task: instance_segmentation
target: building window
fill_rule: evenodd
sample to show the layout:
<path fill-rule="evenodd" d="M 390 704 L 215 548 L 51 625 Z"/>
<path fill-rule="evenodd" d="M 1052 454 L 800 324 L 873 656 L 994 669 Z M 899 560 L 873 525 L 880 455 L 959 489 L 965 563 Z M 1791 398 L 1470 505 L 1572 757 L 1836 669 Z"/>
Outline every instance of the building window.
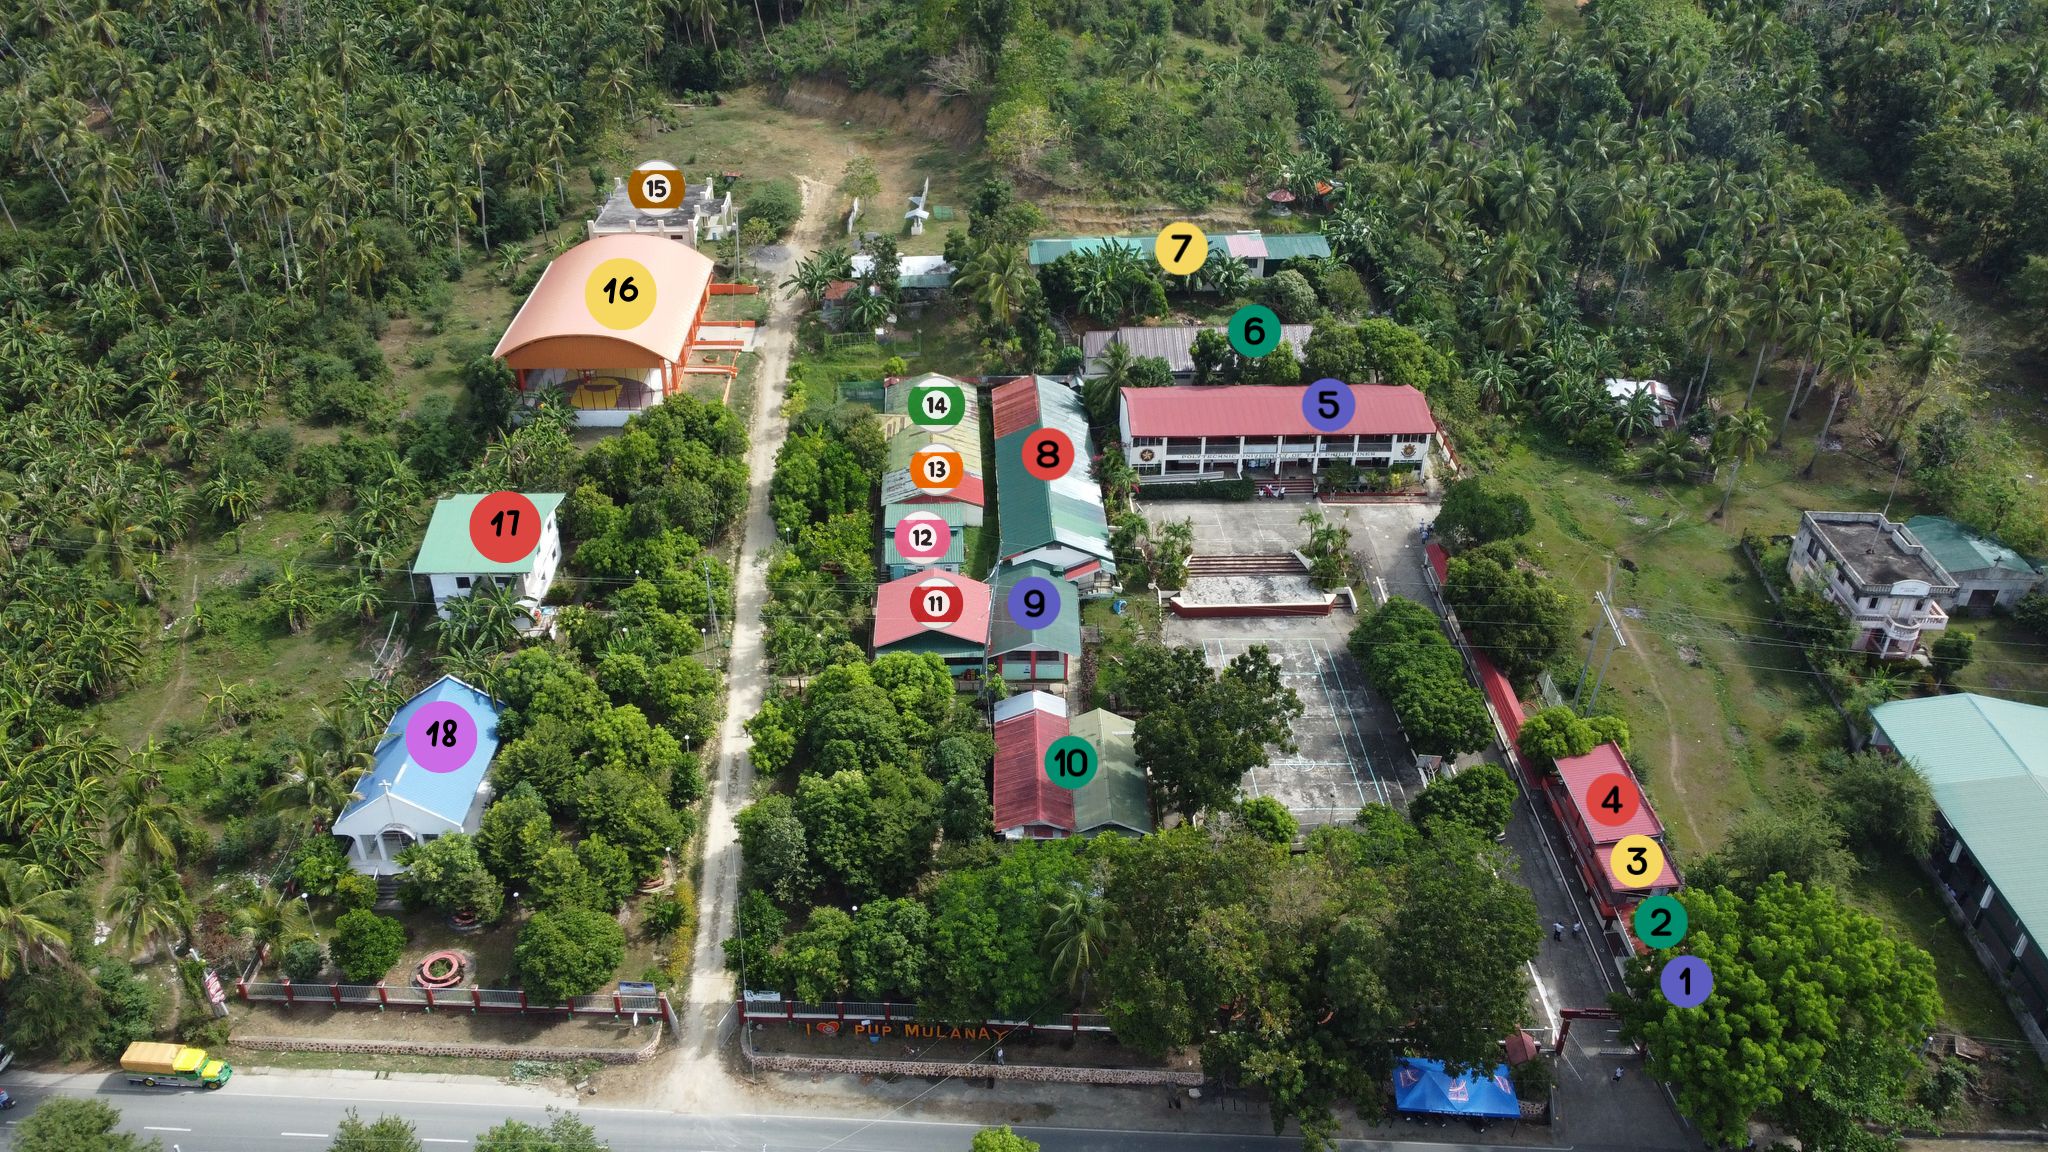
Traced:
<path fill-rule="evenodd" d="M 1924 610 L 1927 606 L 1927 598 L 1918 599 L 1915 606 L 1916 610 Z"/>
<path fill-rule="evenodd" d="M 472 581 L 471 577 L 465 576 L 457 576 L 455 579 L 455 585 L 458 590 L 466 590 L 470 588 Z"/>
<path fill-rule="evenodd" d="M 1139 436 L 1133 438 L 1133 444 L 1137 446 L 1158 446 L 1164 442 L 1164 438 L 1160 437 L 1156 437 Z"/>
<path fill-rule="evenodd" d="M 1878 605 L 1878 601 L 1876 597 L 1869 597 L 1866 602 L 1866 606 L 1871 609 L 1875 609 Z"/>

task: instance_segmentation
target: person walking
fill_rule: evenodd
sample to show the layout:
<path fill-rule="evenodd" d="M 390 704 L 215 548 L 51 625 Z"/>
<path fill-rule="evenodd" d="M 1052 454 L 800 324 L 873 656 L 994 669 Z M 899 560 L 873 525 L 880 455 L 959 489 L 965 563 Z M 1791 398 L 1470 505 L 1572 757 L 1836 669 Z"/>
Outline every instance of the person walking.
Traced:
<path fill-rule="evenodd" d="M 1572 927 L 1572 933 L 1575 938 L 1581 937 L 1583 933 L 1583 926 L 1581 921 L 1575 921 Z"/>
<path fill-rule="evenodd" d="M 1618 1082 L 1623 1078 L 1624 1070 L 1621 1066 L 1616 1066 L 1613 1071 L 1612 1076 L 1612 1081 Z"/>
<path fill-rule="evenodd" d="M 1562 922 L 1553 922 L 1553 937 L 1554 941 L 1561 941 L 1563 936 L 1564 928 Z"/>
<path fill-rule="evenodd" d="M 999 1047 L 995 1050 L 996 1064 L 1003 1065 L 1005 1061 L 1003 1048 Z"/>

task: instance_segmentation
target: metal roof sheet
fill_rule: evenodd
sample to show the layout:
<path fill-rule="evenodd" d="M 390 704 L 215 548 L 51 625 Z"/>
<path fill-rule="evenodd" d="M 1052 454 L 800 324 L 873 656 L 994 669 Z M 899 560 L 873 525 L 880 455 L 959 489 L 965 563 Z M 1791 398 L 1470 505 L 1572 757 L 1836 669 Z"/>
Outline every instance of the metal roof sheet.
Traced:
<path fill-rule="evenodd" d="M 979 392 L 976 386 L 939 373 L 926 373 L 915 376 L 896 378 L 884 381 L 884 412 L 893 415 L 906 414 L 909 395 L 916 387 L 929 383 L 951 384 L 961 389 L 967 410 L 963 418 L 963 424 L 969 421 L 978 421 L 980 404 Z"/>
<path fill-rule="evenodd" d="M 613 369 L 658 367 L 663 361 L 684 362 L 691 334 L 713 276 L 713 262 L 694 248 L 658 234 L 612 234 L 578 244 L 552 260 L 491 353 L 515 368 Z M 648 317 L 632 329 L 616 330 L 597 323 L 584 297 L 588 280 L 603 262 L 617 258 L 633 259 L 646 267 L 655 279 L 655 299 Z"/>
<path fill-rule="evenodd" d="M 872 647 L 877 651 L 926 632 L 939 632 L 984 650 L 989 636 L 989 590 L 987 585 L 967 577 L 934 569 L 925 569 L 877 586 Z M 959 620 L 942 628 L 928 629 L 911 616 L 911 598 L 917 586 L 927 579 L 940 579 L 955 586 L 961 592 L 963 607 Z"/>
<path fill-rule="evenodd" d="M 347 834 L 369 834 L 382 828 L 349 832 L 342 827 L 355 815 L 384 801 L 387 796 L 461 827 L 499 745 L 497 725 L 500 710 L 491 697 L 452 675 L 445 675 L 410 699 L 395 713 L 377 747 L 374 768 L 356 783 L 351 804 L 336 818 L 335 831 Z M 442 701 L 459 704 L 477 720 L 477 745 L 469 760 L 451 772 L 430 772 L 411 759 L 403 735 L 412 717 L 429 704 Z"/>
<path fill-rule="evenodd" d="M 1872 709 L 1871 716 L 1891 745 L 1927 779 L 1939 808 L 2033 937 L 2048 934 L 2048 819 L 2048 709 L 1968 692 L 1884 703 Z"/>
<path fill-rule="evenodd" d="M 1131 435 L 1172 437 L 1262 435 L 1317 436 L 1302 410 L 1303 387 L 1238 385 L 1234 386 L 1178 386 L 1162 388 L 1124 388 L 1121 393 Z M 1437 430 L 1424 394 L 1410 385 L 1351 385 L 1357 404 L 1351 422 L 1336 435 L 1428 434 Z"/>
<path fill-rule="evenodd" d="M 470 537 L 469 518 L 477 506 L 489 493 L 461 494 L 438 500 L 411 571 L 417 575 L 446 574 L 509 574 L 531 572 L 540 546 L 512 563 L 488 560 L 475 547 Z M 563 493 L 522 493 L 531 501 L 542 518 L 544 539 L 556 509 L 565 497 Z"/>
<path fill-rule="evenodd" d="M 981 507 L 985 506 L 985 483 L 982 476 L 969 470 L 956 487 L 945 492 L 932 492 L 918 487 L 904 468 L 884 472 L 881 488 L 881 500 L 885 503 L 926 503 L 933 504 L 960 503 Z"/>
<path fill-rule="evenodd" d="M 1329 258 L 1333 253 L 1326 237 L 1318 233 L 1287 233 L 1283 234 L 1266 234 L 1263 238 L 1267 259 L 1278 261 L 1306 258 Z"/>
<path fill-rule="evenodd" d="M 1149 250 L 1156 239 L 1156 235 L 1125 235 L 1035 239 L 1028 242 L 1028 262 L 1034 266 L 1048 264 L 1071 252 L 1083 252 L 1103 247 L 1114 241 L 1144 252 Z"/>
<path fill-rule="evenodd" d="M 1563 758 L 1557 761 L 1557 769 L 1580 819 L 1595 845 L 1612 844 L 1629 835 L 1661 836 L 1664 830 L 1637 778 L 1618 747 L 1611 743 L 1603 743 L 1584 756 Z M 1630 820 L 1620 825 L 1608 825 L 1596 819 L 1587 803 L 1587 793 L 1597 778 L 1612 773 L 1624 775 L 1636 784 L 1642 802 Z"/>
<path fill-rule="evenodd" d="M 917 505 L 911 504 L 893 504 L 887 506 L 880 526 L 880 535 L 885 563 L 893 568 L 950 565 L 957 566 L 964 561 L 964 519 L 963 506 L 956 504 Z M 902 520 L 912 514 L 938 517 L 946 522 L 950 530 L 950 539 L 945 554 L 935 559 L 908 560 L 896 546 L 895 527 Z"/>
<path fill-rule="evenodd" d="M 1954 520 L 1944 517 L 1923 515 L 1910 518 L 1905 525 L 1942 567 L 1952 575 L 1989 569 L 1999 569 L 2018 577 L 2037 577 L 2042 574 L 2034 565 L 2012 549 L 1994 539 L 1978 535 Z"/>
<path fill-rule="evenodd" d="M 1092 368 L 1101 361 L 1111 343 L 1122 343 L 1136 357 L 1155 357 L 1165 359 L 1172 373 L 1193 373 L 1192 346 L 1201 331 L 1227 332 L 1222 326 L 1186 325 L 1164 325 L 1160 326 L 1127 326 L 1116 329 L 1082 333 L 1084 361 Z M 1289 344 L 1298 359 L 1304 358 L 1306 345 L 1315 328 L 1307 324 L 1287 324 L 1281 326 L 1281 339 Z"/>
<path fill-rule="evenodd" d="M 979 474 L 984 471 L 981 451 L 982 447 L 978 425 L 963 424 L 955 428 L 932 432 L 916 427 L 904 416 L 885 417 L 884 430 L 888 437 L 886 468 L 890 470 L 908 469 L 915 453 L 935 442 L 958 453 L 965 468 L 970 472 Z"/>
<path fill-rule="evenodd" d="M 1071 719 L 1069 733 L 1087 739 L 1096 750 L 1099 760 L 1097 775 L 1074 794 L 1076 832 L 1084 834 L 1117 827 L 1142 836 L 1153 831 L 1147 778 L 1135 759 L 1134 721 L 1098 708 Z"/>
<path fill-rule="evenodd" d="M 1065 700 L 1034 690 L 997 703 L 993 731 L 996 750 L 993 766 L 993 826 L 999 831 L 1038 823 L 1070 834 L 1075 829 L 1074 792 L 1054 784 L 1044 772 L 1044 758 L 1053 743 L 1069 731 Z"/>
<path fill-rule="evenodd" d="M 1082 651 L 1079 593 L 1075 586 L 1050 565 L 1034 561 L 1002 568 L 996 575 L 991 609 L 992 617 L 989 651 L 991 657 L 1014 651 L 1056 651 L 1078 659 Z M 1011 619 L 1007 607 L 1009 594 L 1022 579 L 1035 576 L 1050 580 L 1057 591 L 1058 607 L 1051 624 L 1032 630 Z"/>
<path fill-rule="evenodd" d="M 1245 260 L 1265 258 L 1269 252 L 1261 235 L 1257 232 L 1227 234 L 1223 238 L 1225 252 L 1230 256 Z"/>

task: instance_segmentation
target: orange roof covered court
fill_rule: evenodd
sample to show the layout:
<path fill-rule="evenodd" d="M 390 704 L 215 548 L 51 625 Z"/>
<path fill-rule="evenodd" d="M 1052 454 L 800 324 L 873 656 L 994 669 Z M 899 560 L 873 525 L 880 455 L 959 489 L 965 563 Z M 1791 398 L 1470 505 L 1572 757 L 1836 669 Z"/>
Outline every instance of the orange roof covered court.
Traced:
<path fill-rule="evenodd" d="M 522 392 L 557 386 L 566 389 L 585 423 L 623 423 L 626 414 L 653 406 L 677 390 L 709 297 L 713 274 L 713 261 L 690 246 L 658 235 L 623 234 L 600 237 L 574 246 L 550 263 L 492 352 L 516 372 Z M 644 321 L 630 329 L 613 329 L 598 323 L 586 302 L 586 286 L 599 266 L 612 259 L 630 259 L 647 268 L 655 283 L 653 307 Z M 617 421 L 589 419 L 595 413 L 618 413 Z"/>

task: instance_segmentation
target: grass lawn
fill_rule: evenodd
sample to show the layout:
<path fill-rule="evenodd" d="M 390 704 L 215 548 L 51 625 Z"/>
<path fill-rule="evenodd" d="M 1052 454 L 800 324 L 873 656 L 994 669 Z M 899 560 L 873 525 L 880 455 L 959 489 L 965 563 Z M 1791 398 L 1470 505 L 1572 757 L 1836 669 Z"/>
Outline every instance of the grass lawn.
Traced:
<path fill-rule="evenodd" d="M 1632 756 L 1682 859 L 1712 852 L 1745 813 L 1821 787 L 1812 765 L 1815 752 L 1842 742 L 1841 722 L 1796 648 L 1778 636 L 1764 591 L 1736 545 L 1744 527 L 1763 535 L 1794 533 L 1801 509 L 1876 509 L 1885 507 L 1891 471 L 1839 452 L 1825 456 L 1811 479 L 1798 475 L 1810 455 L 1820 413 L 1811 410 L 1792 426 L 1785 446 L 1746 466 L 1727 522 L 1713 519 L 1721 494 L 1716 486 L 1665 487 L 1609 476 L 1558 447 L 1512 446 L 1491 470 L 1528 497 L 1537 523 L 1528 539 L 1579 604 L 1582 630 L 1593 625 L 1592 594 L 1611 583 L 1630 647 L 1611 662 L 1600 703 L 1627 718 L 1635 741 Z M 1996 990 L 1907 862 L 1893 860 L 1863 873 L 1847 894 L 1936 956 L 1948 1025 L 1975 1035 L 2007 1037 L 2017 1029 Z M 1970 622 L 1985 633 L 1965 683 L 2034 685 L 2042 679 L 2034 640 L 2003 621 Z M 1909 485 L 1892 502 L 1889 515 L 1900 520 L 1921 510 Z M 1790 724 L 1805 729 L 1804 746 L 1787 752 L 1773 742 Z M 1776 417 L 1783 409 L 1782 389 L 1760 389 L 1757 402 Z M 1723 409 L 1741 406 L 1740 393 L 1723 399 Z M 1573 676 L 1559 676 L 1568 695 Z"/>
<path fill-rule="evenodd" d="M 621 173 L 643 160 L 664 159 L 680 166 L 688 179 L 735 170 L 747 180 L 805 178 L 811 182 L 811 195 L 825 197 L 835 216 L 843 221 L 846 209 L 836 188 L 848 161 L 863 153 L 875 162 L 882 191 L 863 206 L 860 229 L 894 234 L 904 255 L 941 252 L 947 229 L 966 226 L 965 204 L 971 185 L 965 173 L 972 159 L 951 146 L 911 133 L 852 126 L 786 110 L 771 101 L 764 89 L 748 89 L 720 94 L 720 104 L 674 108 L 676 127 L 647 122 L 639 132 L 612 149 L 610 158 Z M 930 176 L 932 202 L 954 208 L 954 219 L 945 223 L 929 222 L 923 235 L 910 237 L 902 214 L 909 209 L 908 196 L 919 191 Z"/>

